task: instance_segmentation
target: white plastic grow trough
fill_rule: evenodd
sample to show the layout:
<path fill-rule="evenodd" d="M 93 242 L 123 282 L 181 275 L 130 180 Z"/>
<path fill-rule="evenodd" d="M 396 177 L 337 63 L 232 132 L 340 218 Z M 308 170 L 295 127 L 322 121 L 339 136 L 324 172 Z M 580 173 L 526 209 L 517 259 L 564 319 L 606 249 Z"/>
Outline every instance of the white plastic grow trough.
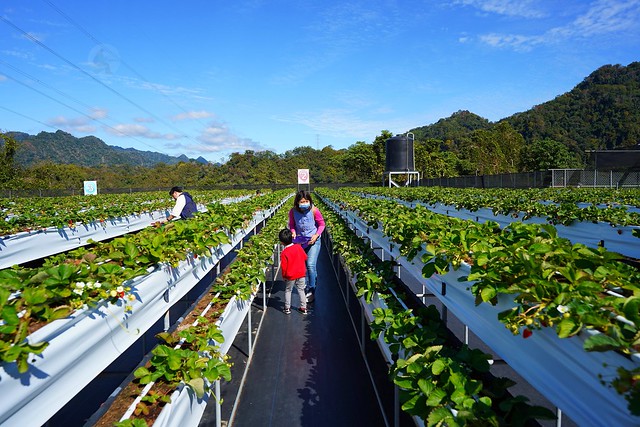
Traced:
<path fill-rule="evenodd" d="M 164 211 L 156 211 L 137 215 L 109 219 L 102 223 L 98 221 L 85 224 L 78 223 L 72 229 L 66 226 L 62 228 L 50 227 L 43 230 L 37 230 L 0 237 L 0 269 L 74 249 L 88 244 L 88 240 L 100 241 L 109 239 L 146 228 L 153 222 L 164 217 Z"/>
<path fill-rule="evenodd" d="M 169 211 L 163 210 L 154 211 L 107 219 L 103 222 L 97 221 L 89 223 L 76 223 L 73 228 L 66 226 L 61 228 L 51 227 L 45 229 L 0 236 L 0 269 L 8 268 L 13 265 L 20 264 L 78 248 L 89 244 L 88 240 L 99 242 L 117 237 L 149 227 L 152 223 L 167 217 Z M 241 201 L 246 198 L 226 198 L 219 202 L 225 204 Z M 206 205 L 198 204 L 198 212 L 207 212 Z"/>
<path fill-rule="evenodd" d="M 157 427 L 197 427 L 209 402 L 213 397 L 211 393 L 207 393 L 199 399 L 189 387 L 182 384 L 172 393 L 170 402 L 164 407 L 152 426 Z M 221 354 L 226 354 L 233 344 L 235 338 L 244 320 L 250 312 L 252 303 L 256 294 L 252 294 L 249 300 L 243 300 L 233 297 L 226 306 L 224 312 L 216 323 L 219 327 L 225 339 L 223 343 L 219 344 Z M 217 385 L 217 395 L 219 395 L 219 381 Z"/>
<path fill-rule="evenodd" d="M 419 253 L 411 263 L 399 253 L 399 245 L 393 243 L 377 229 L 373 229 L 351 212 L 341 210 L 336 204 L 328 203 L 356 229 L 359 235 L 365 236 L 408 271 L 415 279 L 425 284 L 428 291 L 434 295 L 461 321 L 543 395 L 581 426 L 640 426 L 640 418 L 630 414 L 626 400 L 612 388 L 602 384 L 602 379 L 611 380 L 616 377 L 616 368 L 621 367 L 632 369 L 639 366 L 637 357 L 630 359 L 615 352 L 586 352 L 583 348 L 585 334 L 561 340 L 551 328 L 536 330 L 530 338 L 525 339 L 520 335 L 514 336 L 498 319 L 498 313 L 514 306 L 513 299 L 506 295 L 501 296 L 497 307 L 486 303 L 475 306 L 475 298 L 469 289 L 472 283 L 457 280 L 467 275 L 470 267 L 464 265 L 458 270 L 442 276 L 435 275 L 427 280 L 422 275 L 423 264 Z M 447 285 L 443 294 L 443 283 Z"/>
<path fill-rule="evenodd" d="M 553 226 L 557 229 L 559 237 L 565 238 L 574 243 L 581 243 L 592 248 L 603 246 L 609 251 L 618 253 L 636 259 L 640 259 L 640 240 L 632 234 L 634 230 L 639 230 L 640 226 L 631 225 L 627 226 L 618 225 L 614 226 L 605 222 L 575 222 L 570 225 L 557 224 Z M 421 205 L 435 213 L 466 220 L 470 220 L 482 223 L 489 221 L 497 222 L 502 227 L 507 226 L 513 222 L 518 221 L 525 223 L 548 224 L 547 219 L 538 217 L 523 219 L 525 213 L 519 213 L 516 217 L 500 214 L 494 215 L 491 208 L 481 208 L 475 211 L 464 209 L 457 210 L 455 206 L 438 203 L 432 205 L 416 201 L 410 202 L 397 199 L 393 200 L 411 208 Z M 366 197 L 373 198 L 391 199 L 384 196 L 367 195 Z"/>
<path fill-rule="evenodd" d="M 270 210 L 256 213 L 247 228 L 236 233 L 231 243 L 220 245 L 212 256 L 182 261 L 176 269 L 165 265 L 156 267 L 146 275 L 127 282 L 137 299 L 131 303 L 132 313 L 126 313 L 121 299 L 117 305 L 104 302 L 92 309 L 78 310 L 67 318 L 54 321 L 38 330 L 28 337 L 29 342 L 49 341 L 49 345 L 42 353 L 30 359 L 30 367 L 27 373 L 19 374 L 15 363 L 1 363 L 0 369 L 0 423 L 3 427 L 24 426 L 24 420 L 28 419 L 32 425 L 42 425 L 111 363 L 115 360 L 148 329 L 166 314 L 171 306 L 183 297 L 227 254 L 262 221 L 274 212 Z"/>

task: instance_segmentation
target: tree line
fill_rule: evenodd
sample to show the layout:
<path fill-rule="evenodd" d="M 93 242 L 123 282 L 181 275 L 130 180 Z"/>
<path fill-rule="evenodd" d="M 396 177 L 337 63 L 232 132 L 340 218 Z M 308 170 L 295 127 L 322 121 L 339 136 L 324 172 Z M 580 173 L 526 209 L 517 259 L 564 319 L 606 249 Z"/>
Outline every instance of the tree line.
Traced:
<path fill-rule="evenodd" d="M 160 163 L 150 167 L 127 165 L 103 165 L 92 167 L 43 161 L 29 166 L 18 166 L 14 158 L 19 143 L 6 134 L 0 133 L 2 143 L 0 154 L 0 189 L 82 189 L 84 180 L 97 180 L 100 188 L 167 188 L 177 184 L 192 188 L 220 187 L 246 185 L 296 185 L 298 169 L 310 169 L 311 181 L 315 183 L 380 183 L 385 169 L 386 141 L 394 135 L 385 129 L 372 142 L 358 141 L 344 150 L 328 146 L 320 149 L 304 146 L 278 154 L 272 151 L 256 151 L 248 150 L 243 153 L 232 153 L 224 164 L 205 164 L 193 161 L 171 165 Z M 476 129 L 454 143 L 442 139 L 417 137 L 414 141 L 414 157 L 416 169 L 424 178 L 447 177 L 475 174 L 484 175 L 582 166 L 579 156 L 572 154 L 564 144 L 548 139 L 537 140 L 527 146 L 523 137 L 507 123 L 500 123 L 489 128 Z"/>

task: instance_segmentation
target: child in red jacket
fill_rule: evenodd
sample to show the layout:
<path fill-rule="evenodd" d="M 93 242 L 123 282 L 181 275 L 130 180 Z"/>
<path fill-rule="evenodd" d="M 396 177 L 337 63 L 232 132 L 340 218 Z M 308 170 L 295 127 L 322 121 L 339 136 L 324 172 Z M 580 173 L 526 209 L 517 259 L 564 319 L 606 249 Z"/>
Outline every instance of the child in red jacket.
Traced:
<path fill-rule="evenodd" d="M 285 247 L 281 254 L 281 258 L 282 276 L 286 283 L 285 294 L 285 301 L 284 314 L 291 314 L 291 299 L 292 289 L 295 284 L 300 300 L 300 306 L 298 310 L 303 314 L 307 314 L 307 303 L 305 294 L 306 276 L 306 265 L 307 255 L 300 245 L 292 243 L 292 232 L 288 229 L 282 229 L 279 234 L 279 240 Z"/>

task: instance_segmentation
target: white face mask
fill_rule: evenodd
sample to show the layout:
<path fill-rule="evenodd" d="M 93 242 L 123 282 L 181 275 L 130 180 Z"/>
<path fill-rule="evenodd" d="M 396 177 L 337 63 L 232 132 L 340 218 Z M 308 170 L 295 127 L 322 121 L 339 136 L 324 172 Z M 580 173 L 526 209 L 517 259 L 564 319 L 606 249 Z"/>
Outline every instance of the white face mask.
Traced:
<path fill-rule="evenodd" d="M 305 210 L 309 209 L 310 207 L 310 203 L 301 203 L 298 205 L 300 209 Z"/>

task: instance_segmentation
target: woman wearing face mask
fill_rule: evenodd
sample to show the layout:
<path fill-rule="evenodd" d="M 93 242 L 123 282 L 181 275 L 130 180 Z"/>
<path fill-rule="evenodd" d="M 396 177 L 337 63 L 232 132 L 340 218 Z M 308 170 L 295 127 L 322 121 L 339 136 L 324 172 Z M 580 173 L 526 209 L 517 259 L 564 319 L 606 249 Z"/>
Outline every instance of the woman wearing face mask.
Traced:
<path fill-rule="evenodd" d="M 314 206 L 310 192 L 305 190 L 299 190 L 294 199 L 294 206 L 289 212 L 289 216 L 288 227 L 291 231 L 294 238 L 293 243 L 299 243 L 307 253 L 307 301 L 313 303 L 315 296 L 317 273 L 316 265 L 321 247 L 321 239 L 318 239 L 325 228 L 325 222 L 318 208 Z"/>

